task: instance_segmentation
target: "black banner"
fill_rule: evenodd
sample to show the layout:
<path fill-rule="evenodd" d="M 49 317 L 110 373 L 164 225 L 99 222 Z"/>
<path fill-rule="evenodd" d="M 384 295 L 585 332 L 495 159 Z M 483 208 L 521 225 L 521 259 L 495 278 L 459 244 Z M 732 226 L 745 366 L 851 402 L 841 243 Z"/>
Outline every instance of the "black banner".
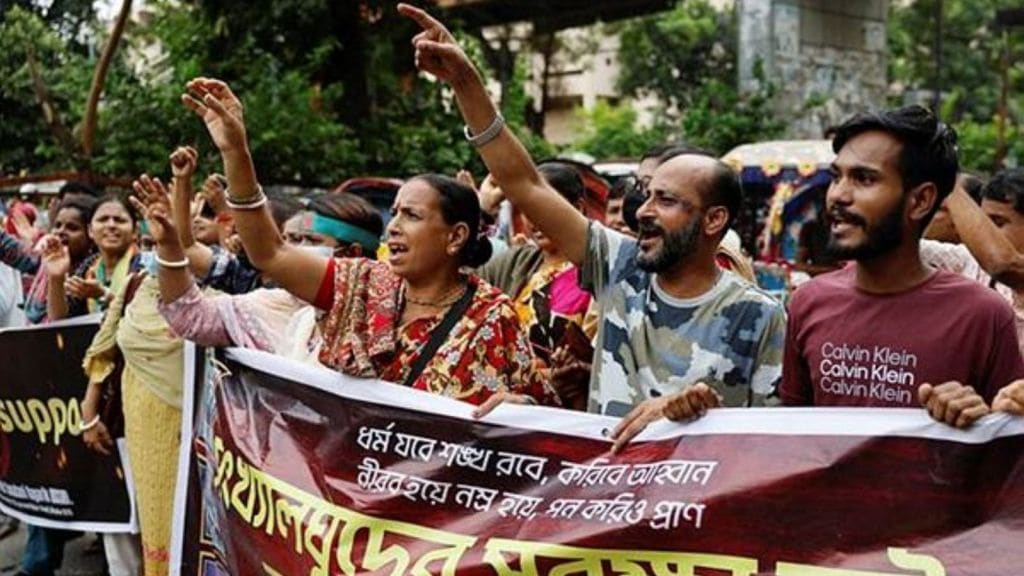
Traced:
<path fill-rule="evenodd" d="M 87 448 L 80 437 L 81 413 L 79 404 L 88 385 L 82 366 L 82 360 L 98 328 L 98 317 L 89 317 L 35 327 L 0 331 L 0 494 L 0 512 L 34 525 L 99 532 L 137 532 L 132 492 L 128 488 L 131 477 L 122 438 L 111 455 L 99 454 Z"/>

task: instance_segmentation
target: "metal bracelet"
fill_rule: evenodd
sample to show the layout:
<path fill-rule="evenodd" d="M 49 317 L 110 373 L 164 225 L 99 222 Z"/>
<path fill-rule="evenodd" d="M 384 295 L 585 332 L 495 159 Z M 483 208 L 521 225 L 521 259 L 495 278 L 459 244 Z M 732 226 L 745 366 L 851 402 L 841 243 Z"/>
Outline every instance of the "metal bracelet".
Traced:
<path fill-rule="evenodd" d="M 88 423 L 80 424 L 79 431 L 83 432 L 93 428 L 100 422 L 100 415 L 96 414 Z"/>
<path fill-rule="evenodd" d="M 475 147 L 479 148 L 489 143 L 498 137 L 505 125 L 505 121 L 500 113 L 496 113 L 495 117 L 491 124 L 483 131 L 477 135 L 472 134 L 468 126 L 464 126 L 464 134 L 467 140 Z"/>
<path fill-rule="evenodd" d="M 225 190 L 225 201 L 228 207 L 234 210 L 238 210 L 255 209 L 261 207 L 266 204 L 267 198 L 263 191 L 262 186 L 257 185 L 256 193 L 250 196 L 243 198 L 238 198 L 232 197 L 229 190 Z"/>
<path fill-rule="evenodd" d="M 188 267 L 191 261 L 186 257 L 181 260 L 177 261 L 168 261 L 163 259 L 156 255 L 155 259 L 157 263 L 161 266 L 166 268 L 179 269 Z"/>

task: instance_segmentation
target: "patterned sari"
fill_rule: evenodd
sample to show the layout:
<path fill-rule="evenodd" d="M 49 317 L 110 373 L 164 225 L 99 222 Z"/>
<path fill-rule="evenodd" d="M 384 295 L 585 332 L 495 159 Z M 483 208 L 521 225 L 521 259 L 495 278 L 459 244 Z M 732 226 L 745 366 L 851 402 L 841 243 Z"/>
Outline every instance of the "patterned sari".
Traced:
<path fill-rule="evenodd" d="M 349 375 L 403 382 L 434 328 L 443 318 L 443 313 L 429 318 L 420 318 L 400 327 L 403 282 L 386 264 L 362 258 L 338 258 L 329 264 L 316 306 L 329 312 L 321 322 L 323 341 L 319 359 L 323 364 Z M 496 391 L 505 390 L 529 396 L 541 404 L 559 405 L 557 395 L 534 369 L 530 348 L 509 299 L 494 287 L 474 276 L 467 280 L 477 286 L 476 293 L 467 310 L 412 387 L 479 405 Z"/>
<path fill-rule="evenodd" d="M 554 265 L 544 264 L 531 276 L 515 298 L 515 310 L 527 334 L 535 356 L 548 363 L 551 354 L 564 343 L 565 334 L 571 324 L 582 329 L 585 316 L 591 304 L 591 295 L 578 287 L 578 268 L 568 261 Z M 580 359 L 590 362 L 589 358 Z"/>

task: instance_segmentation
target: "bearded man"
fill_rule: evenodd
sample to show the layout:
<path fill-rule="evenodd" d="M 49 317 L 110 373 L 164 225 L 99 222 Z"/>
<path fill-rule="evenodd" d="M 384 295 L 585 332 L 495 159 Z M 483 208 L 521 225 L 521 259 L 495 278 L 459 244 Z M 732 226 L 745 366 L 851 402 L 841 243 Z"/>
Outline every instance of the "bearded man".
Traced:
<path fill-rule="evenodd" d="M 933 418 L 963 429 L 985 414 L 999 389 L 1024 375 L 1012 310 L 994 291 L 954 273 L 933 269 L 921 260 L 920 237 L 956 182 L 958 163 L 955 133 L 924 108 L 914 106 L 856 116 L 839 127 L 832 144 L 837 154 L 826 199 L 830 228 L 829 248 L 838 258 L 855 261 L 842 270 L 819 276 L 796 291 L 791 301 L 781 398 L 786 406 L 925 407 Z"/>

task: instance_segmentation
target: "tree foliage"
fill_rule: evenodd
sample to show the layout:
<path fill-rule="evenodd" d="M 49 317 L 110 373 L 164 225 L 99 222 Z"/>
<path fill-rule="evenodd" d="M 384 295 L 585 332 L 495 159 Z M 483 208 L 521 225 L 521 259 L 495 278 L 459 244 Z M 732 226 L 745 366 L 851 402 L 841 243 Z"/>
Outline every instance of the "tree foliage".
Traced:
<path fill-rule="evenodd" d="M 760 88 L 751 94 L 741 94 L 737 87 L 736 19 L 733 10 L 719 10 L 706 0 L 679 1 L 672 10 L 631 20 L 609 27 L 609 32 L 620 34 L 621 44 L 619 55 L 622 69 L 618 85 L 623 94 L 637 98 L 654 97 L 658 103 L 653 127 L 637 127 L 623 111 L 611 108 L 585 116 L 591 127 L 581 145 L 590 150 L 614 150 L 619 156 L 656 140 L 684 141 L 721 155 L 740 143 L 773 138 L 782 130 L 782 124 L 772 115 L 770 102 L 776 88 L 759 73 Z M 596 142 L 597 134 L 606 134 L 617 148 Z M 626 129 L 633 124 L 632 134 L 611 136 L 614 131 Z"/>
<path fill-rule="evenodd" d="M 639 157 L 647 150 L 663 142 L 666 135 L 658 128 L 644 128 L 637 126 L 637 112 L 628 104 L 613 105 L 604 101 L 600 101 L 590 110 L 580 112 L 583 125 L 583 137 L 574 144 L 577 148 L 597 158 L 603 159 L 633 157 Z"/>
<path fill-rule="evenodd" d="M 705 83 L 715 80 L 728 84 L 736 83 L 736 30 L 734 14 L 730 11 L 719 11 L 706 0 L 687 0 L 678 2 L 672 10 L 626 21 L 622 25 L 610 26 L 610 30 L 619 33 L 621 42 L 619 57 L 622 67 L 618 85 L 622 93 L 638 96 L 655 96 L 664 103 L 668 109 L 682 110 L 693 101 Z"/>
<path fill-rule="evenodd" d="M 919 94 L 929 105 L 933 100 L 936 85 L 941 88 L 941 117 L 956 126 L 960 134 L 962 163 L 985 172 L 997 169 L 996 149 L 1003 49 L 1008 49 L 1009 98 L 1008 103 L 1007 162 L 1013 165 L 1024 160 L 1016 136 L 1019 132 L 1024 97 L 1024 63 L 1018 58 L 1023 30 L 1011 30 L 1005 37 L 995 26 L 996 11 L 1003 8 L 1019 7 L 1019 3 L 1002 0 L 942 0 L 941 55 L 937 51 L 936 35 L 940 33 L 937 24 L 938 0 L 917 0 L 909 3 L 895 2 L 891 4 L 888 24 L 889 58 L 889 73 L 896 97 L 894 104 L 903 104 L 909 95 Z"/>
<path fill-rule="evenodd" d="M 415 74 L 409 40 L 413 31 L 409 23 L 397 20 L 392 2 L 378 12 L 373 2 L 347 3 L 295 1 L 242 2 L 211 0 L 199 4 L 159 1 L 146 3 L 149 15 L 133 23 L 126 35 L 127 46 L 114 59 L 100 106 L 97 139 L 91 167 L 97 172 L 120 177 L 166 172 L 167 154 L 179 143 L 199 146 L 204 169 L 214 169 L 218 158 L 199 121 L 179 103 L 186 80 L 201 75 L 228 80 L 244 102 L 251 147 L 260 176 L 265 182 L 328 186 L 348 177 L 371 174 L 403 177 L 425 171 L 453 172 L 464 166 L 479 168 L 478 157 L 461 135 L 462 122 L 449 93 Z M 14 7 L 4 14 L 5 22 L 0 34 L 0 133 L 5 145 L 0 151 L 0 174 L 65 170 L 80 166 L 73 152 L 63 148 L 43 118 L 26 61 L 29 49 L 35 53 L 57 113 L 72 133 L 79 129 L 95 57 L 105 34 L 90 12 L 80 18 L 77 10 L 61 16 Z M 361 40 L 324 29 L 347 14 L 351 4 L 362 6 L 354 18 Z M 364 77 L 359 82 L 336 69 L 357 60 Z M 514 126 L 524 126 L 521 113 L 512 116 Z M 55 0 L 50 8 L 74 4 Z M 68 22 L 84 22 L 75 31 Z"/>

